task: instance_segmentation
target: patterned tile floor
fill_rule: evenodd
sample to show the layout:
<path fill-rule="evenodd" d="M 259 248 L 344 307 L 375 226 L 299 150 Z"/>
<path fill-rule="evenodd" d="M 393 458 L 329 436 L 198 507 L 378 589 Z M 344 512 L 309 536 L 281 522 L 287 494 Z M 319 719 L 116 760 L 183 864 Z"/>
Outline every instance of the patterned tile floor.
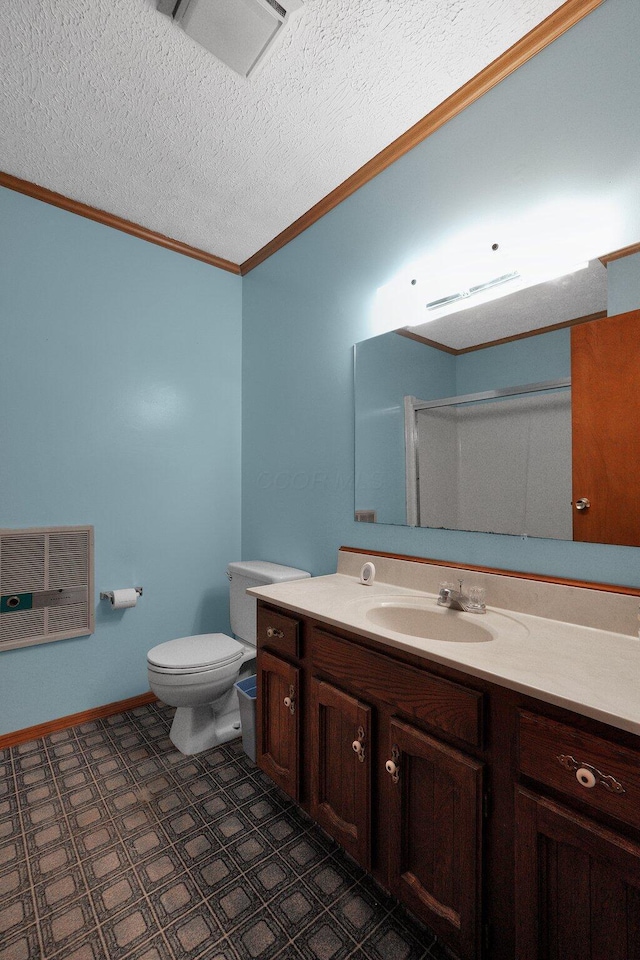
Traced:
<path fill-rule="evenodd" d="M 401 907 L 385 894 L 245 757 L 239 740 L 189 759 L 176 751 L 167 736 L 173 710 L 158 703 L 0 751 L 0 960 L 187 960 L 299 960 L 415 960 L 448 956 L 431 934 L 408 917 Z"/>

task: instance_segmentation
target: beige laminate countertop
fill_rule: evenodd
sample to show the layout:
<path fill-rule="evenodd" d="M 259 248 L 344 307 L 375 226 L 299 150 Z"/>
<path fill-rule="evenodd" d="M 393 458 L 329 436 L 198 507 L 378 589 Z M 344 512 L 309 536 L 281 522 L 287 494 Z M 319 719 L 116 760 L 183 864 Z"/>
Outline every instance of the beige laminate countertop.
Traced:
<path fill-rule="evenodd" d="M 251 595 L 297 613 L 316 618 L 336 627 L 361 634 L 388 647 L 400 649 L 607 723 L 640 736 L 640 640 L 634 636 L 488 606 L 485 616 L 442 609 L 442 615 L 462 618 L 490 630 L 496 638 L 491 641 L 471 643 L 431 640 L 395 632 L 379 626 L 367 619 L 367 609 L 376 604 L 406 598 L 409 603 L 431 602 L 436 609 L 436 595 L 377 581 L 369 586 L 362 585 L 357 577 L 338 573 L 330 575 L 254 588 L 248 591 Z"/>

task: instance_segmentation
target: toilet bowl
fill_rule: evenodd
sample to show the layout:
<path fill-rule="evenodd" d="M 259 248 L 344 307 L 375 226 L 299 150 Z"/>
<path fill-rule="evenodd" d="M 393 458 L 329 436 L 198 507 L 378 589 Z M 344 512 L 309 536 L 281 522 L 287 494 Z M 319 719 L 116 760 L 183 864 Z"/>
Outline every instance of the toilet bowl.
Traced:
<path fill-rule="evenodd" d="M 298 569 L 261 561 L 229 564 L 231 626 L 237 639 L 221 633 L 200 634 L 166 641 L 152 648 L 147 655 L 147 667 L 150 690 L 164 703 L 177 708 L 169 735 L 174 744 L 183 754 L 193 755 L 239 736 L 241 729 L 239 702 L 234 683 L 256 673 L 256 600 L 246 594 L 247 587 L 309 577 L 309 573 Z"/>
<path fill-rule="evenodd" d="M 240 725 L 237 697 L 233 686 L 239 677 L 242 666 L 255 658 L 255 652 L 239 642 L 223 634 L 205 634 L 170 640 L 151 649 L 146 657 L 150 689 L 163 701 L 177 708 L 170 734 L 172 742 L 183 753 L 189 755 L 200 752 L 238 736 Z"/>

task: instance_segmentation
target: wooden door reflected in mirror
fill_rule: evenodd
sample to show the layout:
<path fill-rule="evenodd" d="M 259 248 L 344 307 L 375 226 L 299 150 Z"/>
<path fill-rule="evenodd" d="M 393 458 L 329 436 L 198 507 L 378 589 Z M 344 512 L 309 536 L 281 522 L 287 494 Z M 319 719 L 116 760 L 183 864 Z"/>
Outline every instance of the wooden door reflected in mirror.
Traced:
<path fill-rule="evenodd" d="M 573 540 L 578 541 L 640 546 L 640 309 L 631 312 L 575 326 L 571 332 L 573 478 Z"/>

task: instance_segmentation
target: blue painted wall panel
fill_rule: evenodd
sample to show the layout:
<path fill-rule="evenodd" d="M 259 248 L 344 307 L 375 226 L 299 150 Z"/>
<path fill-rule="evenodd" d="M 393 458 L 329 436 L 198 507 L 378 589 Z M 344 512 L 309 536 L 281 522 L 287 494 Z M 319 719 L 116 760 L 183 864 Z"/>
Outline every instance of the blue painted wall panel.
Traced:
<path fill-rule="evenodd" d="M 609 288 L 613 291 L 608 298 L 608 314 L 612 316 L 640 308 L 640 252 L 633 255 L 610 262 L 607 268 Z"/>
<path fill-rule="evenodd" d="M 455 395 L 455 357 L 425 344 L 390 332 L 364 341 L 355 347 L 355 505 L 358 510 L 375 509 L 378 523 L 406 523 L 405 438 L 404 396 L 413 396 L 423 400 Z"/>
<path fill-rule="evenodd" d="M 0 528 L 92 523 L 95 529 L 97 619 L 95 635 L 0 653 L 0 733 L 17 729 L 141 693 L 147 689 L 145 652 L 156 643 L 193 632 L 229 630 L 225 563 L 240 556 L 240 456 L 241 282 L 240 278 L 5 189 L 0 194 Z M 97 598 L 99 590 L 141 585 L 145 593 L 135 609 L 115 612 Z"/>

